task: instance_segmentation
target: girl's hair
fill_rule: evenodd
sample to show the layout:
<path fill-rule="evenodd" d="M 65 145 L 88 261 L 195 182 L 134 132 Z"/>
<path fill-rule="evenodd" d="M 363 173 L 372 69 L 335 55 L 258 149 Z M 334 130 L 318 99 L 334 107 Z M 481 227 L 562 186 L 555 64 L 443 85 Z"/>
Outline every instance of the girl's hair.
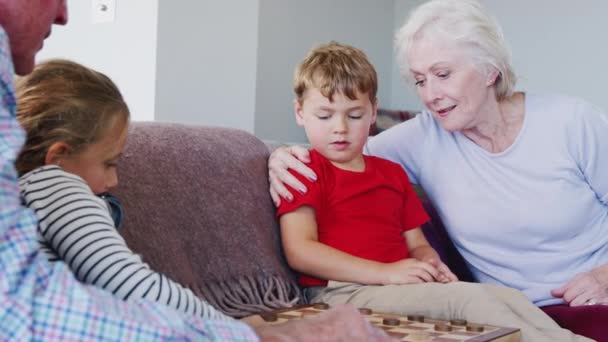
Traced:
<path fill-rule="evenodd" d="M 298 102 L 302 104 L 304 94 L 307 89 L 316 88 L 332 102 L 334 93 L 341 93 L 351 99 L 356 99 L 356 92 L 367 93 L 372 103 L 375 101 L 378 87 L 377 76 L 375 69 L 372 65 L 363 51 L 354 47 L 332 41 L 328 43 L 320 45 L 310 51 L 297 67 L 294 74 L 294 90 Z"/>
<path fill-rule="evenodd" d="M 17 118 L 26 131 L 26 141 L 16 161 L 16 167 L 20 176 L 45 164 L 45 157 L 50 146 L 58 142 L 64 142 L 72 148 L 71 153 L 80 153 L 87 145 L 99 141 L 113 124 L 121 120 L 127 125 L 129 118 L 129 110 L 116 85 L 105 75 L 74 62 L 66 60 L 56 59 L 38 64 L 31 74 L 17 79 L 16 85 L 17 107 Z"/>
<path fill-rule="evenodd" d="M 407 55 L 414 42 L 419 39 L 431 40 L 435 39 L 444 42 L 453 42 L 468 52 L 475 63 L 484 71 L 497 70 L 499 74 L 495 82 L 496 96 L 499 101 L 509 97 L 513 94 L 516 78 L 511 62 L 510 52 L 504 40 L 501 28 L 495 20 L 490 16 L 479 2 L 474 0 L 434 0 L 424 3 L 415 9 L 395 36 L 395 43 L 397 58 L 402 76 L 407 78 L 411 78 Z"/>

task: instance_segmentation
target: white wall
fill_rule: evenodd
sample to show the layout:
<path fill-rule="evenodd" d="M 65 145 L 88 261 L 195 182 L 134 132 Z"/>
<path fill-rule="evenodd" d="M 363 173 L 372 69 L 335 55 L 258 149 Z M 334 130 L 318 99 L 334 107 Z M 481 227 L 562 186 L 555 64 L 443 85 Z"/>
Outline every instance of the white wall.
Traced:
<path fill-rule="evenodd" d="M 603 0 L 581 0 L 577 1 L 565 0 L 484 0 L 485 4 L 501 24 L 507 41 L 512 49 L 514 66 L 520 80 L 518 88 L 532 92 L 553 92 L 578 96 L 587 99 L 608 113 L 608 40 L 605 36 L 608 31 L 608 21 L 606 17 L 608 10 L 608 2 Z"/>
<path fill-rule="evenodd" d="M 608 69 L 605 64 L 608 59 L 608 46 L 605 35 L 608 31 L 608 21 L 605 17 L 608 12 L 608 2 L 603 0 L 583 0 L 579 1 L 563 0 L 483 0 L 484 4 L 497 19 L 502 27 L 508 44 L 512 51 L 514 68 L 519 77 L 518 89 L 533 92 L 551 92 L 579 96 L 588 100 L 608 112 Z M 423 108 L 413 94 L 413 89 L 403 85 L 396 73 L 398 69 L 393 65 L 394 75 L 392 93 L 392 108 Z M 406 13 L 421 0 L 396 0 L 395 22 L 397 28 L 402 24 Z"/>
<path fill-rule="evenodd" d="M 292 102 L 293 98 L 292 83 L 293 71 L 296 65 L 314 45 L 334 40 L 355 46 L 363 50 L 376 67 L 379 78 L 379 100 L 382 105 L 390 104 L 391 54 L 394 0 L 371 1 L 367 0 L 260 0 L 258 57 L 255 120 L 255 133 L 259 138 L 299 142 L 307 141 L 304 132 L 295 122 Z"/>
<path fill-rule="evenodd" d="M 391 101 L 387 108 L 394 109 L 421 109 L 423 106 L 415 93 L 414 87 L 410 84 L 406 84 L 405 80 L 400 75 L 398 66 L 395 58 L 394 47 L 391 46 L 392 59 L 391 85 L 390 89 L 391 93 Z M 391 38 L 393 38 L 396 31 L 404 24 L 409 12 L 417 6 L 426 0 L 395 0 L 393 24 L 393 30 Z"/>
<path fill-rule="evenodd" d="M 377 68 L 380 80 L 379 95 L 381 106 L 391 108 L 418 109 L 422 107 L 411 88 L 403 84 L 393 57 L 392 39 L 394 32 L 403 22 L 410 9 L 425 0 L 312 0 L 304 2 L 299 0 L 116 0 L 116 19 L 113 23 L 92 24 L 90 0 L 68 0 L 70 23 L 64 27 L 55 26 L 53 34 L 46 42 L 38 58 L 67 57 L 104 72 L 116 82 L 126 98 L 135 120 L 159 120 L 236 127 L 255 133 L 262 138 L 304 142 L 305 136 L 293 119 L 291 83 L 293 68 L 313 45 L 333 39 L 363 48 Z M 582 0 L 575 3 L 569 0 L 482 0 L 502 25 L 513 52 L 515 68 L 520 77 L 519 89 L 534 92 L 554 92 L 580 96 L 608 111 L 608 99 L 605 82 L 608 77 L 608 44 L 603 36 L 608 29 L 604 14 L 608 12 L 608 2 L 601 0 Z"/>
<path fill-rule="evenodd" d="M 156 79 L 156 40 L 158 5 L 158 0 L 117 0 L 115 22 L 94 24 L 91 19 L 91 0 L 68 0 L 69 20 L 67 27 L 54 26 L 52 35 L 46 40 L 45 45 L 38 56 L 38 60 L 56 57 L 69 58 L 106 74 L 117 84 L 130 108 L 133 120 L 154 120 L 154 95 Z"/>
<path fill-rule="evenodd" d="M 157 77 L 156 90 L 156 120 L 233 127 L 253 132 L 254 120 L 257 54 L 258 0 L 222 0 L 218 1 L 204 0 L 162 0 L 159 5 Z"/>

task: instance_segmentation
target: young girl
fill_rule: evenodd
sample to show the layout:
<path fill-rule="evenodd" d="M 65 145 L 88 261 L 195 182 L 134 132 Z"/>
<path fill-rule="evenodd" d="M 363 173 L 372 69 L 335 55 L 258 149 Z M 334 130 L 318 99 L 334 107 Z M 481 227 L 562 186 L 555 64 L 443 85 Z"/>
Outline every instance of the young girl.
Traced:
<path fill-rule="evenodd" d="M 22 198 L 26 205 L 34 210 L 39 220 L 39 241 L 50 260 L 61 260 L 69 266 L 80 281 L 98 286 L 125 300 L 139 297 L 162 303 L 186 313 L 214 319 L 230 319 L 198 298 L 189 290 L 154 271 L 130 250 L 116 229 L 106 203 L 96 196 L 107 192 L 118 184 L 116 167 L 127 138 L 129 111 L 116 85 L 106 76 L 76 63 L 64 60 L 52 60 L 38 65 L 33 72 L 17 81 L 18 120 L 27 132 L 27 140 L 15 164 L 19 173 Z"/>

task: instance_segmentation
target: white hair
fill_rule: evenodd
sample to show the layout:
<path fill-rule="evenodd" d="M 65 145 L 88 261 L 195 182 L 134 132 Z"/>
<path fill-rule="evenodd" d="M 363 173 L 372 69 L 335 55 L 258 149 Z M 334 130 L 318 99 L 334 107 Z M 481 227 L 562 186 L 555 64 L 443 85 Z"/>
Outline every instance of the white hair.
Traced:
<path fill-rule="evenodd" d="M 516 81 L 516 77 L 511 62 L 510 52 L 504 40 L 501 28 L 495 20 L 490 16 L 479 2 L 474 0 L 431 0 L 417 7 L 409 16 L 406 22 L 398 31 L 395 36 L 395 46 L 397 59 L 402 77 L 411 78 L 407 55 L 414 42 L 419 39 L 432 39 L 436 38 L 451 42 L 467 50 L 474 62 L 486 72 L 494 70 L 498 72 L 495 86 L 497 99 L 501 100 L 510 97 L 513 93 Z"/>

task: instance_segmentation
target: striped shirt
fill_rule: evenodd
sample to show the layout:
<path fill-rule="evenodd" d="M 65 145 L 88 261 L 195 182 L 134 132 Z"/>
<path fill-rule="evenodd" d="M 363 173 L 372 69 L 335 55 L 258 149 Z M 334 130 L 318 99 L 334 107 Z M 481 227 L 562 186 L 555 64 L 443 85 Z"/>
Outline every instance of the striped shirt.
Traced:
<path fill-rule="evenodd" d="M 159 302 L 188 314 L 201 315 L 206 318 L 221 319 L 231 319 L 196 297 L 190 289 L 185 288 L 163 275 L 152 270 L 138 255 L 131 251 L 116 229 L 105 202 L 93 194 L 86 182 L 79 177 L 64 171 L 56 165 L 47 165 L 34 170 L 22 176 L 19 183 L 22 197 L 27 207 L 33 209 L 39 221 L 38 234 L 42 250 L 50 260 L 63 260 L 82 282 L 100 287 L 125 300 L 132 298 L 142 298 Z"/>
<path fill-rule="evenodd" d="M 253 331 L 246 324 L 233 320 L 213 320 L 195 316 L 187 316 L 160 304 L 138 299 L 128 302 L 119 300 L 106 291 L 80 283 L 64 262 L 49 263 L 47 257 L 40 252 L 40 246 L 37 240 L 37 219 L 33 212 L 21 205 L 16 171 L 14 165 L 16 156 L 24 141 L 24 134 L 15 117 L 15 103 L 13 83 L 13 66 L 11 62 L 7 36 L 0 25 L 0 341 L 146 341 L 169 340 L 210 341 L 259 341 Z"/>

